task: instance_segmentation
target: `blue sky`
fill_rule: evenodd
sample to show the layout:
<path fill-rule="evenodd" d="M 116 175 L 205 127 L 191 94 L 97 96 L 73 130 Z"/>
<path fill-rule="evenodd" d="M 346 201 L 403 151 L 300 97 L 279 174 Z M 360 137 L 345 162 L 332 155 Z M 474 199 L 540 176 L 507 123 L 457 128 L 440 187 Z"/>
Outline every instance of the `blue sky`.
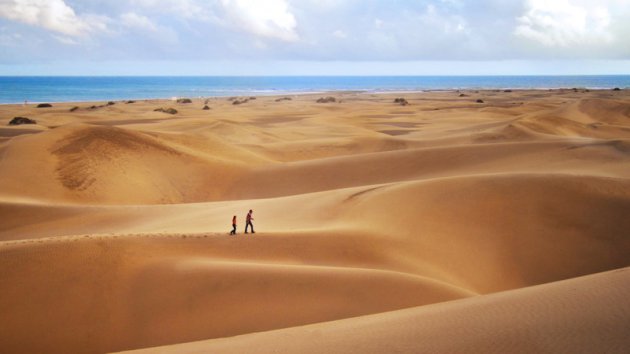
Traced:
<path fill-rule="evenodd" d="M 630 74 L 630 0 L 480 0 L 476 1 L 446 0 L 108 0 L 0 0 L 0 75 L 450 75 L 597 74 Z"/>

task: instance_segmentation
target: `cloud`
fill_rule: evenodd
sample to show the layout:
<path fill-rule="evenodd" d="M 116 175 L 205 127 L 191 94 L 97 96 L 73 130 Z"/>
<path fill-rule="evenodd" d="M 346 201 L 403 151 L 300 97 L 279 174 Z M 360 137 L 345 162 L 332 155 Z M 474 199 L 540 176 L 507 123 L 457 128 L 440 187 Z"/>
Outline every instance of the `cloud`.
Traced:
<path fill-rule="evenodd" d="M 119 16 L 116 23 L 118 26 L 118 37 L 126 37 L 130 44 L 140 41 L 147 45 L 154 44 L 153 48 L 160 48 L 160 50 L 166 50 L 166 44 L 170 48 L 175 48 L 179 43 L 179 37 L 177 32 L 171 28 L 166 26 L 162 26 L 149 17 L 132 12 L 127 12 Z M 125 36 L 130 33 L 134 36 Z"/>
<path fill-rule="evenodd" d="M 370 17 L 361 22 L 362 28 L 355 26 L 348 26 L 351 37 L 362 39 L 352 44 L 353 50 L 341 48 L 341 52 L 331 54 L 337 56 L 352 52 L 354 56 L 347 59 L 360 60 L 368 55 L 367 60 L 385 60 L 458 59 L 477 54 L 477 49 L 470 47 L 473 42 L 472 30 L 467 20 L 462 14 L 459 3 L 441 1 L 434 4 L 421 4 L 398 11 L 390 10 L 371 13 Z"/>
<path fill-rule="evenodd" d="M 290 10 L 286 0 L 269 0 L 265 1 L 253 0 L 221 0 L 221 4 L 225 13 L 227 21 L 233 26 L 241 30 L 258 36 L 267 38 L 278 39 L 289 42 L 297 41 L 299 37 L 296 31 L 297 23 L 296 18 Z"/>
<path fill-rule="evenodd" d="M 480 60 L 559 59 L 630 59 L 630 0 L 481 0 L 477 1 L 451 0 L 120 0 L 0 0 L 0 62 L 67 59 L 106 60 L 241 60 L 353 61 Z"/>
<path fill-rule="evenodd" d="M 120 20 L 122 25 L 129 28 L 138 29 L 152 32 L 156 32 L 158 29 L 156 25 L 147 17 L 142 15 L 139 15 L 133 12 L 129 12 L 121 15 Z"/>
<path fill-rule="evenodd" d="M 107 29 L 106 18 L 99 16 L 78 16 L 73 9 L 62 0 L 0 0 L 0 17 L 53 31 L 66 36 L 75 37 L 83 37 L 94 31 Z"/>
<path fill-rule="evenodd" d="M 598 43 L 610 43 L 613 38 L 610 30 L 611 16 L 606 7 L 597 6 L 599 2 L 580 5 L 573 4 L 566 0 L 527 0 L 525 14 L 517 19 L 518 24 L 514 32 L 517 36 L 537 42 L 549 47 L 568 47 L 574 45 L 580 45 Z"/>
<path fill-rule="evenodd" d="M 65 45 L 79 45 L 80 43 L 74 39 L 70 37 L 57 35 L 53 35 L 53 39 L 54 38 L 61 43 Z"/>
<path fill-rule="evenodd" d="M 173 16 L 180 17 L 186 19 L 206 21 L 210 18 L 209 8 L 213 7 L 217 0 L 210 1 L 194 0 L 128 0 L 123 2 L 130 5 L 129 8 L 145 11 L 167 13 Z"/>
<path fill-rule="evenodd" d="M 462 17 L 456 14 L 442 13 L 436 6 L 429 4 L 431 5 L 427 5 L 425 13 L 420 16 L 420 20 L 421 22 L 427 30 L 436 31 L 439 33 L 448 35 L 449 34 L 468 33 L 466 20 Z M 449 2 L 442 0 L 443 2 L 452 6 L 454 6 Z"/>

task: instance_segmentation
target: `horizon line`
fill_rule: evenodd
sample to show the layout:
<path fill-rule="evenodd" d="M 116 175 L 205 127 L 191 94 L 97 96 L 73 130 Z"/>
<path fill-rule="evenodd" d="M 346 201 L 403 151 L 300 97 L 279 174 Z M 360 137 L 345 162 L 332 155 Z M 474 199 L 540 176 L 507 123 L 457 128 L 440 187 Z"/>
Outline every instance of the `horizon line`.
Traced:
<path fill-rule="evenodd" d="M 178 75 L 171 75 L 153 74 L 149 75 L 143 74 L 71 74 L 49 74 L 45 75 L 37 74 L 31 75 L 27 74 L 23 75 L 10 75 L 0 74 L 0 77 L 5 78 L 30 77 L 223 77 L 227 78 L 236 77 L 587 77 L 610 76 L 630 76 L 630 73 L 616 74 L 605 73 L 607 74 L 451 74 L 432 75 L 420 74 L 407 74 L 409 75 L 397 74 L 365 75 L 350 74 L 346 75 L 342 74 L 325 74 L 321 75 L 307 74 L 295 74 L 273 75 L 258 74 L 214 75 L 203 74 L 195 75 L 186 74 Z"/>

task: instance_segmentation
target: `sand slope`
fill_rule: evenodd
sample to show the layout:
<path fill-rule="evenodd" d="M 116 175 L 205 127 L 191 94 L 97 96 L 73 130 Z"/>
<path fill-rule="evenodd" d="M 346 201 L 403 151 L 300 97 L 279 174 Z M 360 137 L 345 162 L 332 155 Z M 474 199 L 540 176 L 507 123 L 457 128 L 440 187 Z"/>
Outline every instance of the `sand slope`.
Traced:
<path fill-rule="evenodd" d="M 626 331 L 630 323 L 630 302 L 626 296 L 630 288 L 630 267 L 615 271 L 481 297 L 314 325 L 246 335 L 237 337 L 132 351 L 127 353 L 176 353 L 180 354 L 210 352 L 233 353 L 276 353 L 281 352 L 326 353 L 382 353 L 386 352 L 409 353 L 554 353 L 562 352 L 581 353 L 603 352 L 608 353 L 624 353 L 630 343 Z"/>
<path fill-rule="evenodd" d="M 319 104 L 309 94 L 278 102 L 275 97 L 262 97 L 237 106 L 223 97 L 207 100 L 211 110 L 200 110 L 206 100 L 194 99 L 192 105 L 156 100 L 106 106 L 97 103 L 57 104 L 46 110 L 10 105 L 0 106 L 0 117 L 25 116 L 38 120 L 36 126 L 6 126 L 0 130 L 0 309 L 0 348 L 7 352 L 102 353 L 213 339 L 186 345 L 149 349 L 171 353 L 207 351 L 462 352 L 619 352 L 630 345 L 619 329 L 628 327 L 628 304 L 622 295 L 628 286 L 627 270 L 591 275 L 630 266 L 630 97 L 626 91 L 563 91 L 469 92 L 467 98 L 453 92 L 406 94 L 409 106 L 394 105 L 393 95 L 337 94 L 342 103 Z M 257 234 L 243 236 L 244 217 L 253 208 Z M 239 235 L 228 236 L 232 214 L 238 217 Z M 176 107 L 176 115 L 153 111 L 159 107 Z"/>

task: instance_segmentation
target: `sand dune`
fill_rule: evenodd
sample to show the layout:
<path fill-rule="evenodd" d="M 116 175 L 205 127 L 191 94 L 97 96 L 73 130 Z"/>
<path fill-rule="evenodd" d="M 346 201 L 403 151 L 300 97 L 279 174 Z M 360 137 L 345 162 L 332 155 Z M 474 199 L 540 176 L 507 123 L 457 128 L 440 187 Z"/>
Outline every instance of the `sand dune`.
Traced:
<path fill-rule="evenodd" d="M 256 253 L 255 247 L 265 247 L 265 241 L 279 247 L 297 247 L 299 242 L 291 241 L 291 235 L 279 236 L 279 240 L 236 240 L 216 235 L 159 235 L 119 237 L 78 237 L 71 239 L 52 239 L 8 245 L 1 250 L 3 267 L 11 267 L 13 271 L 2 276 L 3 284 L 21 284 L 18 288 L 7 289 L 1 297 L 3 315 L 16 320 L 2 323 L 2 347 L 12 351 L 35 352 L 102 352 L 240 334 L 368 314 L 431 303 L 468 296 L 470 292 L 430 279 L 406 273 L 368 268 L 349 265 L 354 262 L 350 258 L 345 266 L 282 264 L 269 255 L 250 258 L 237 255 L 241 252 Z M 365 250 L 366 255 L 357 258 L 368 264 L 373 257 Z M 34 331 L 40 338 L 39 342 L 26 340 Z M 279 251 L 273 256 L 281 259 L 292 255 Z M 219 246 L 222 250 L 204 250 Z M 52 289 L 44 292 L 35 289 Z"/>
<path fill-rule="evenodd" d="M 114 127 L 74 125 L 68 125 L 34 135 L 30 135 L 8 142 L 4 152 L 3 168 L 12 173 L 2 175 L 3 191 L 10 194 L 59 202 L 73 202 L 91 204 L 144 204 L 190 202 L 219 199 L 243 167 L 237 152 L 233 153 L 220 145 L 206 148 L 226 152 L 217 157 L 204 153 L 200 148 L 190 153 L 190 147 L 181 145 L 171 139 L 152 134 Z"/>
<path fill-rule="evenodd" d="M 351 352 L 372 353 L 394 352 L 409 353 L 513 353 L 517 352 L 556 353 L 560 352 L 587 353 L 597 352 L 624 353 L 628 346 L 627 330 L 630 304 L 626 295 L 630 287 L 629 268 L 616 271 L 513 291 L 481 297 L 338 321 L 242 336 L 133 351 L 128 353 L 176 353 L 181 354 L 207 352 L 236 353 L 250 352 L 265 353 L 292 352 L 317 353 L 347 353 Z"/>
<path fill-rule="evenodd" d="M 0 263 L 0 348 L 7 352 L 98 353 L 144 348 L 151 352 L 392 352 L 623 352 L 630 344 L 619 328 L 626 328 L 630 317 L 627 300 L 630 236 L 630 98 L 625 91 L 611 96 L 607 91 L 578 92 L 562 91 L 470 92 L 468 98 L 452 92 L 406 94 L 410 106 L 395 105 L 392 100 L 400 95 L 337 93 L 338 103 L 317 104 L 311 94 L 276 103 L 275 97 L 261 97 L 236 106 L 224 98 L 210 99 L 211 110 L 201 110 L 205 100 L 194 99 L 191 105 L 153 99 L 132 104 L 64 103 L 45 111 L 19 105 L 0 106 L 0 117 L 26 116 L 38 120 L 35 126 L 6 126 L 0 130 Z M 244 215 L 253 208 L 257 234 L 243 235 Z M 239 235 L 228 236 L 232 214 L 239 217 Z M 153 111 L 161 106 L 177 108 L 175 115 Z M 195 341 L 200 342 L 156 348 L 151 347 Z"/>

